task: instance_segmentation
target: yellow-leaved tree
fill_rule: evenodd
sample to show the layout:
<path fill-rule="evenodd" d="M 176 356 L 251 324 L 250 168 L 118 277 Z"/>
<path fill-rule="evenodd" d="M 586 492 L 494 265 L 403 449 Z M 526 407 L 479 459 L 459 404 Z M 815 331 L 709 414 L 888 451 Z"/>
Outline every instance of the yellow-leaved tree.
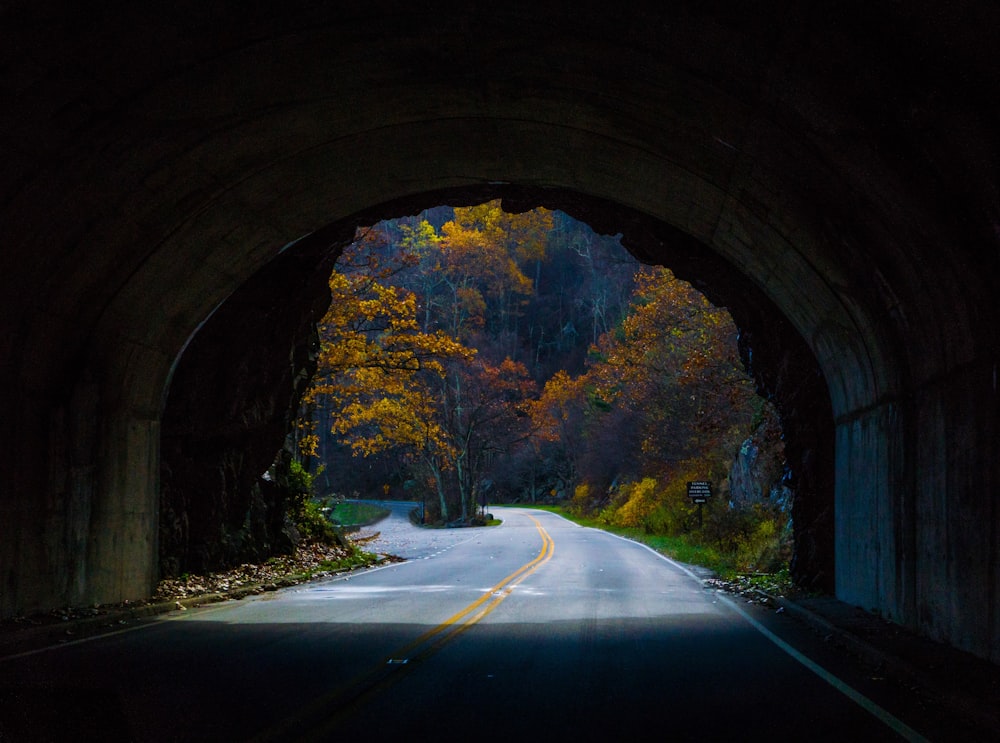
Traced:
<path fill-rule="evenodd" d="M 361 240 L 348 248 L 339 263 L 343 268 L 330 276 L 331 305 L 320 326 L 321 346 L 317 372 L 303 402 L 307 412 L 321 407 L 331 414 L 333 431 L 341 435 L 357 455 L 364 456 L 396 448 L 408 457 L 422 463 L 441 486 L 441 474 L 454 456 L 436 413 L 434 392 L 445 375 L 445 362 L 471 359 L 475 353 L 442 331 L 424 332 L 417 320 L 417 303 L 414 293 L 383 283 L 399 266 L 380 266 Z M 317 435 L 311 432 L 302 437 L 300 446 L 306 454 L 315 454 Z M 310 414 L 300 425 L 311 426 L 314 419 Z M 444 504 L 444 485 L 437 488 Z"/>
<path fill-rule="evenodd" d="M 455 208 L 453 218 L 442 225 L 439 233 L 426 221 L 401 227 L 400 247 L 411 252 L 419 265 L 419 284 L 424 304 L 421 321 L 425 329 L 434 313 L 452 336 L 468 342 L 484 330 L 495 336 L 505 332 L 513 332 L 525 302 L 537 288 L 529 273 L 537 273 L 545 258 L 549 236 L 553 228 L 553 213 L 542 208 L 518 214 L 504 212 L 498 200 L 475 206 Z"/>
<path fill-rule="evenodd" d="M 435 490 L 438 514 L 442 520 L 468 519 L 473 515 L 478 496 L 490 485 L 483 474 L 496 458 L 526 438 L 532 428 L 525 408 L 535 389 L 525 366 L 510 360 L 491 364 L 443 330 L 428 331 L 421 325 L 416 295 L 386 282 L 399 265 L 410 263 L 408 254 L 398 254 L 391 265 L 375 266 L 373 255 L 363 242 L 352 246 L 342 260 L 345 269 L 330 276 L 331 306 L 321 326 L 320 366 L 304 402 L 315 409 L 321 405 L 329 413 L 333 432 L 360 457 L 393 451 L 424 475 L 422 480 Z M 315 453 L 316 434 L 303 437 L 308 453 Z M 422 246 L 433 248 L 435 243 L 425 233 Z"/>

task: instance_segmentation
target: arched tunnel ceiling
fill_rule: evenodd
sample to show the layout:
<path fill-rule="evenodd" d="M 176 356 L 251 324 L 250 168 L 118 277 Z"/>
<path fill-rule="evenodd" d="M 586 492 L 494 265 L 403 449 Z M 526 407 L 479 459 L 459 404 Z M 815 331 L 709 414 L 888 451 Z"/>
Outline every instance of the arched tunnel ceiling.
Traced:
<path fill-rule="evenodd" d="M 902 123 L 885 99 L 911 98 L 910 107 L 949 95 L 929 73 L 935 66 L 909 67 L 871 39 L 846 36 L 857 28 L 787 7 L 701 12 L 684 7 L 611 18 L 593 11 L 554 15 L 545 7 L 429 12 L 388 4 L 326 16 L 313 7 L 269 16 L 229 18 L 221 10 L 153 16 L 125 10 L 119 18 L 39 19 L 40 39 L 23 30 L 11 76 L 20 89 L 7 114 L 8 131 L 18 132 L 7 188 L 9 210 L 20 215 L 9 258 L 38 272 L 8 294 L 9 317 L 24 316 L 24 337 L 9 336 L 8 343 L 29 345 L 27 376 L 44 388 L 57 381 L 37 378 L 39 363 L 69 324 L 171 354 L 215 304 L 287 242 L 366 207 L 422 192 L 498 181 L 562 188 L 618 202 L 676 226 L 718 251 L 771 296 L 809 342 L 827 373 L 836 410 L 849 410 L 897 389 L 896 351 L 938 368 L 946 360 L 933 357 L 943 345 L 970 359 L 972 341 L 952 334 L 945 345 L 933 336 L 933 318 L 954 310 L 953 291 L 977 291 L 977 276 L 953 274 L 926 252 L 941 242 L 930 238 L 943 229 L 936 211 L 894 213 L 901 201 L 927 200 L 939 174 L 906 155 L 928 134 L 900 128 L 890 151 L 884 140 Z M 917 332 L 904 339 L 875 318 L 894 310 Z M 19 206 L 47 192 L 71 194 L 41 210 Z M 66 348 L 64 363 L 75 365 L 79 349 Z"/>

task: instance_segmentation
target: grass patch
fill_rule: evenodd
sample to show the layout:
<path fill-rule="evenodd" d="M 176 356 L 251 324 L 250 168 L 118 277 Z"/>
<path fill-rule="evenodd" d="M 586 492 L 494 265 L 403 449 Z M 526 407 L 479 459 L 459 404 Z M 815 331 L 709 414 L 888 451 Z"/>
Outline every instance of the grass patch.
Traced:
<path fill-rule="evenodd" d="M 304 580 L 310 580 L 318 575 L 333 573 L 346 572 L 360 568 L 369 567 L 380 562 L 380 556 L 362 550 L 354 546 L 345 556 L 334 559 L 325 559 L 297 576 Z"/>
<path fill-rule="evenodd" d="M 552 512 L 583 526 L 599 529 L 645 544 L 660 553 L 680 562 L 709 568 L 723 579 L 733 579 L 738 573 L 732 559 L 711 546 L 700 544 L 690 535 L 672 536 L 649 534 L 640 528 L 628 528 L 612 526 L 597 517 L 580 517 L 559 506 L 517 504 L 517 506 Z"/>
<path fill-rule="evenodd" d="M 390 510 L 370 503 L 358 502 L 340 502 L 333 506 L 328 515 L 329 519 L 336 524 L 343 526 L 365 526 L 373 524 L 390 515 Z"/>
<path fill-rule="evenodd" d="M 332 572 L 350 570 L 361 567 L 366 567 L 375 564 L 379 559 L 376 555 L 363 551 L 359 549 L 355 549 L 352 553 L 342 558 L 334 560 L 325 560 L 320 563 L 319 570 Z"/>
<path fill-rule="evenodd" d="M 775 573 L 771 574 L 743 575 L 739 577 L 740 582 L 770 594 L 780 595 L 784 595 L 798 591 L 791 577 L 787 567 Z"/>

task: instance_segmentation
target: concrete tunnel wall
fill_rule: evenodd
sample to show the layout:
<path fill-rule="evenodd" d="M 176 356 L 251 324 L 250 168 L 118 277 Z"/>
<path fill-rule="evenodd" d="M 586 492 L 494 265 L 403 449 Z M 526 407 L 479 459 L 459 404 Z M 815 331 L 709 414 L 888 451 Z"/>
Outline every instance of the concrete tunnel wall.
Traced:
<path fill-rule="evenodd" d="M 378 1 L 335 10 L 294 2 L 252 15 L 238 5 L 177 4 L 156 14 L 123 4 L 98 16 L 40 3 L 3 10 L 0 116 L 5 165 L 0 182 L 0 223 L 4 225 L 0 413 L 0 614 L 143 597 L 155 582 L 159 422 L 172 368 L 192 335 L 216 307 L 290 241 L 381 204 L 437 191 L 501 183 L 578 194 L 626 207 L 677 228 L 735 267 L 787 317 L 816 357 L 829 389 L 835 425 L 836 589 L 838 597 L 1000 662 L 1000 529 L 998 519 L 997 301 L 1000 225 L 998 121 L 992 95 L 1000 78 L 988 35 L 999 13 L 987 3 L 967 3 L 968 21 L 871 2 L 837 18 L 791 3 L 704 6 L 696 2 L 631 13 L 582 6 L 566 17 L 554 2 L 479 10 L 444 2 L 437 11 Z"/>

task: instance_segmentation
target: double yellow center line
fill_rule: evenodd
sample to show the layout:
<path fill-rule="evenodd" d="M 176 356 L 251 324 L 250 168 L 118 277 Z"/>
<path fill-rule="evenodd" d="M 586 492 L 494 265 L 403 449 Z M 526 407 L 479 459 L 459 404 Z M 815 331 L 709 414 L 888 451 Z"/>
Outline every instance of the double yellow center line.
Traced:
<path fill-rule="evenodd" d="M 341 720 L 354 713 L 375 695 L 384 691 L 397 682 L 419 662 L 425 660 L 451 641 L 487 616 L 508 597 L 516 586 L 552 557 L 554 549 L 554 541 L 535 517 L 529 515 L 542 539 L 542 548 L 536 557 L 506 577 L 465 608 L 388 656 L 378 665 L 318 699 L 299 712 L 254 739 L 258 741 L 285 740 L 314 721 L 308 731 L 299 735 L 298 740 L 325 739 Z"/>
<path fill-rule="evenodd" d="M 520 583 L 541 565 L 552 557 L 554 546 L 553 540 L 536 519 L 529 515 L 542 539 L 543 544 L 540 552 L 535 558 L 501 581 L 464 609 L 422 635 L 399 651 L 399 655 L 389 660 L 422 660 L 491 613 L 513 590 Z M 421 648 L 438 635 L 443 636 L 427 647 Z"/>

